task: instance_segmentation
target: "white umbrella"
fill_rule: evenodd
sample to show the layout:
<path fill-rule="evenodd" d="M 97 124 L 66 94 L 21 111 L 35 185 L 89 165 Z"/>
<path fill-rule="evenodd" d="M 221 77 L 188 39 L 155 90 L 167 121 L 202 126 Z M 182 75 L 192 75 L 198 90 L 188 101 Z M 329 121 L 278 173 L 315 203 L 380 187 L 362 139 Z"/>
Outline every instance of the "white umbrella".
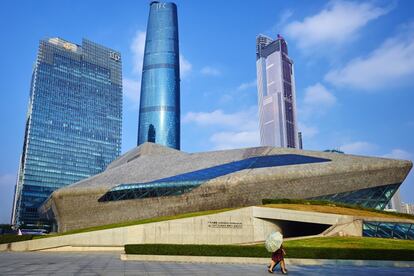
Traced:
<path fill-rule="evenodd" d="M 268 251 L 270 252 L 274 252 L 278 249 L 279 249 L 283 241 L 283 235 L 279 232 L 272 232 L 267 238 L 265 242 L 265 246 Z"/>

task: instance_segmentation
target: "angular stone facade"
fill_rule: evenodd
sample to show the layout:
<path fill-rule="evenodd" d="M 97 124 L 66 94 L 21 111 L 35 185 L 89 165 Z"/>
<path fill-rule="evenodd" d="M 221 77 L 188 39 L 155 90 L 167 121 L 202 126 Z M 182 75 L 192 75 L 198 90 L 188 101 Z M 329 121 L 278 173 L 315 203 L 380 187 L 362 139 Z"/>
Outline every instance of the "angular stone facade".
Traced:
<path fill-rule="evenodd" d="M 40 210 L 45 216 L 56 220 L 59 232 L 88 227 L 127 221 L 198 211 L 259 205 L 264 198 L 310 198 L 402 183 L 412 167 L 412 162 L 408 161 L 311 151 L 284 148 L 262 147 L 189 154 L 150 143 L 145 143 L 115 160 L 104 172 L 56 191 L 52 195 Z M 315 158 L 328 159 L 326 162 L 305 163 L 293 165 L 280 165 L 240 170 L 204 181 L 201 185 L 177 195 L 108 201 L 100 200 L 107 192 L 121 184 L 138 183 L 145 183 L 254 157 L 272 155 L 296 155 Z"/>

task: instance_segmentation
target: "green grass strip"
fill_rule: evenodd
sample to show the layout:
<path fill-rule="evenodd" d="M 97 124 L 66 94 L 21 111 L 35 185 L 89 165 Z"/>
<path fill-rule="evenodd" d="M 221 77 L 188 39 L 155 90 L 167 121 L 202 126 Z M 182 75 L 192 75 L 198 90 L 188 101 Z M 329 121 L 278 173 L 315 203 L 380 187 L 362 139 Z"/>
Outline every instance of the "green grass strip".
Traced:
<path fill-rule="evenodd" d="M 315 200 L 295 199 L 262 199 L 262 203 L 263 205 L 272 204 L 294 204 L 313 205 L 330 206 L 348 208 L 352 209 L 368 211 L 373 212 L 384 214 L 392 215 L 398 217 L 410 219 L 414 219 L 414 215 L 403 213 L 393 212 L 389 212 L 372 208 L 368 208 L 357 205 L 346 204 L 323 200 Z"/>
<path fill-rule="evenodd" d="M 349 237 L 347 238 L 317 238 L 304 240 L 286 241 L 284 244 L 287 254 L 286 258 L 330 259 L 346 259 L 369 260 L 391 260 L 410 261 L 414 260 L 414 241 L 395 240 L 391 239 L 367 238 Z M 235 245 L 200 245 L 158 244 L 133 244 L 129 245 L 125 245 L 125 253 L 130 254 L 153 255 L 174 255 L 197 256 L 247 257 L 259 257 L 270 258 L 270 253 L 266 251 L 263 245 L 249 245 L 245 246 Z"/>
<path fill-rule="evenodd" d="M 122 227 L 137 225 L 151 223 L 165 221 L 179 219 L 209 215 L 219 213 L 232 210 L 236 208 L 225 208 L 227 209 L 212 210 L 196 212 L 182 214 L 171 216 L 165 216 L 140 220 L 123 222 L 119 223 L 110 224 L 86 228 L 73 230 L 58 234 L 45 235 L 41 236 L 35 236 L 34 239 L 46 238 L 51 237 L 81 233 L 89 232 L 94 231 L 103 230 Z"/>
<path fill-rule="evenodd" d="M 301 239 L 286 241 L 284 243 L 286 246 L 300 248 L 308 247 L 315 248 L 353 248 L 380 249 L 401 249 L 414 250 L 414 240 L 391 239 L 383 238 L 357 237 L 320 237 L 316 238 Z"/>

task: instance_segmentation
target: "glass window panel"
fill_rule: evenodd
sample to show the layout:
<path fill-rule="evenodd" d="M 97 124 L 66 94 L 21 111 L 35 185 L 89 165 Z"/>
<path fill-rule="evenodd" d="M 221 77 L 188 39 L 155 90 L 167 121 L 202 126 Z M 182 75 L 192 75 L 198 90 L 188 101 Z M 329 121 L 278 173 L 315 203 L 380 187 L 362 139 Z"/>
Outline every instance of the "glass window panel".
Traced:
<path fill-rule="evenodd" d="M 107 201 L 149 197 L 173 195 L 178 195 L 188 192 L 209 180 L 235 172 L 246 169 L 252 169 L 269 167 L 293 165 L 321 162 L 330 162 L 328 159 L 292 154 L 283 154 L 281 155 L 273 155 L 253 157 L 246 159 L 232 162 L 195 171 L 178 175 L 144 183 L 121 184 L 113 188 L 100 198 L 99 201 Z M 128 193 L 128 198 L 124 195 Z"/>
<path fill-rule="evenodd" d="M 413 226 L 414 224 L 408 223 L 381 222 L 376 222 L 364 221 L 363 226 L 363 236 L 368 237 L 390 238 L 401 239 L 410 239 L 410 240 L 414 239 L 414 230 Z"/>
<path fill-rule="evenodd" d="M 388 185 L 363 189 L 355 191 L 333 194 L 310 198 L 308 199 L 320 200 L 324 200 L 342 203 L 358 205 L 365 207 L 378 209 L 383 210 L 385 207 L 400 185 L 401 184 L 391 184 L 393 185 Z"/>

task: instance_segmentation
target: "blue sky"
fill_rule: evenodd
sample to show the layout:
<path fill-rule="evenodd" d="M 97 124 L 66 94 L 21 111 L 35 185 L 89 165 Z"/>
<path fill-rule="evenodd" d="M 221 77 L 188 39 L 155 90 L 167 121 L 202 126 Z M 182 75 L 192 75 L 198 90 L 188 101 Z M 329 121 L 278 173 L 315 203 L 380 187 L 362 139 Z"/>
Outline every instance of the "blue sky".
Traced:
<path fill-rule="evenodd" d="M 414 24 L 414 1 L 265 1 L 236 1 L 230 0 L 196 1 L 177 1 L 179 21 L 181 61 L 182 150 L 191 152 L 258 145 L 257 101 L 255 55 L 255 36 L 260 33 L 275 37 L 280 32 L 288 42 L 290 55 L 295 63 L 299 128 L 304 133 L 304 149 L 320 150 L 337 147 L 347 153 L 408 159 L 414 159 L 414 145 L 412 137 L 414 133 Z M 123 62 L 124 92 L 123 135 L 122 148 L 124 152 L 136 145 L 140 74 L 146 25 L 150 1 L 73 1 L 4 1 L 0 13 L 2 31 L 0 79 L 0 223 L 9 221 L 15 179 L 22 147 L 31 73 L 40 39 L 57 36 L 76 43 L 84 37 L 122 52 Z M 414 202 L 414 177 L 412 172 L 400 189 L 404 202 Z"/>

